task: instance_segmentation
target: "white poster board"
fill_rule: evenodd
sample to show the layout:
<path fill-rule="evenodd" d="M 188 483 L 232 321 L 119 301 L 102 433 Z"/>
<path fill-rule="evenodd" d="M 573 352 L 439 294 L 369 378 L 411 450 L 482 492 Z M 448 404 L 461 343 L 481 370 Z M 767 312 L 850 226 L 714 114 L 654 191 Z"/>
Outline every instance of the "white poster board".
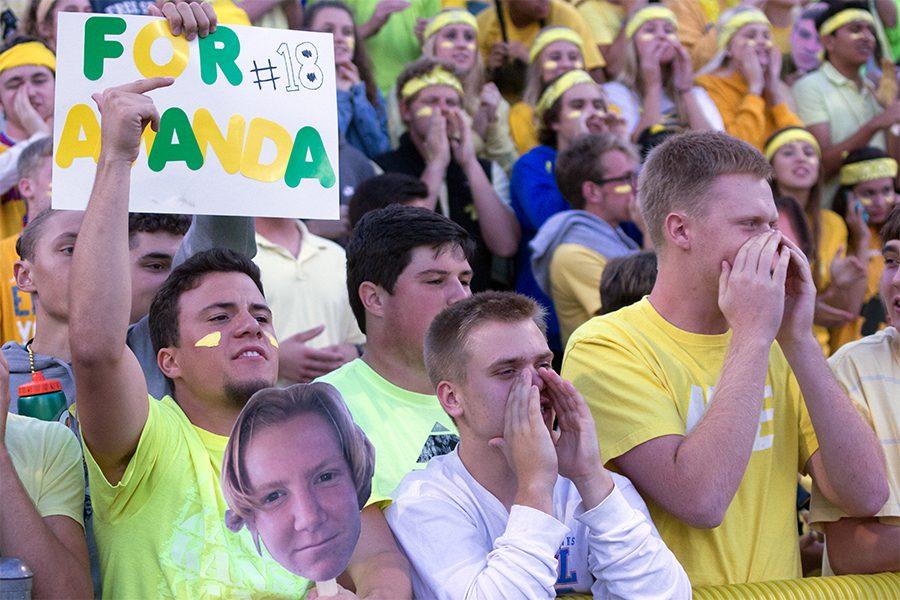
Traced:
<path fill-rule="evenodd" d="M 174 76 L 174 85 L 149 92 L 161 116 L 159 133 L 145 128 L 139 156 L 132 170 L 130 211 L 137 212 L 232 215 L 334 219 L 339 218 L 338 137 L 333 43 L 331 34 L 221 25 L 208 38 L 190 41 L 171 35 L 165 19 L 140 16 L 107 16 L 61 12 L 59 18 L 54 130 L 53 208 L 82 210 L 87 206 L 100 149 L 100 116 L 91 94 L 146 77 Z"/>

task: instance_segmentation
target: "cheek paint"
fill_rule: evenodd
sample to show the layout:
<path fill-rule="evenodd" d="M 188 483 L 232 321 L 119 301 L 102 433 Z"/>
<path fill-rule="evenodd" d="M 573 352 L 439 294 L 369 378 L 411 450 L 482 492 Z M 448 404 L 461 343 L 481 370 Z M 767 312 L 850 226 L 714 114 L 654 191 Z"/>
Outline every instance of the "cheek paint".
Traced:
<path fill-rule="evenodd" d="M 639 35 L 639 40 L 644 41 L 650 41 L 654 39 L 655 38 L 655 34 L 649 33 L 644 33 Z"/>
<path fill-rule="evenodd" d="M 544 70 L 551 71 L 557 69 L 558 65 L 557 61 L 549 60 L 548 60 L 544 62 L 543 67 Z"/>
<path fill-rule="evenodd" d="M 631 184 L 622 184 L 614 187 L 613 190 L 614 192 L 620 194 L 626 194 L 632 192 L 633 188 Z"/>
<path fill-rule="evenodd" d="M 353 55 L 355 48 L 355 40 L 353 37 L 349 37 L 346 41 L 346 45 L 348 49 L 349 54 Z"/>
<path fill-rule="evenodd" d="M 453 48 L 455 44 L 453 42 L 446 40 L 444 40 L 440 42 L 439 47 L 444 49 L 448 49 Z"/>
<path fill-rule="evenodd" d="M 673 42 L 677 42 L 678 41 L 678 37 L 676 33 L 671 33 L 666 35 L 666 37 L 669 41 Z"/>
<path fill-rule="evenodd" d="M 764 46 L 767 48 L 771 48 L 773 47 L 773 43 L 771 40 L 767 40 L 764 42 Z"/>
<path fill-rule="evenodd" d="M 566 118 L 572 120 L 577 119 L 581 117 L 583 113 L 581 110 L 572 110 L 566 114 Z"/>
<path fill-rule="evenodd" d="M 270 342 L 273 347 L 278 348 L 279 348 L 279 345 L 277 340 L 274 335 L 270 334 L 271 333 L 266 333 L 266 336 Z"/>
<path fill-rule="evenodd" d="M 847 36 L 852 40 L 856 40 L 862 38 L 865 34 L 865 32 L 857 32 L 853 33 L 851 33 Z"/>
<path fill-rule="evenodd" d="M 466 45 L 466 49 L 470 51 L 474 51 L 476 47 L 476 44 L 473 42 L 471 42 Z"/>
<path fill-rule="evenodd" d="M 209 334 L 203 337 L 197 341 L 194 345 L 196 347 L 207 347 L 211 348 L 219 346 L 221 339 L 221 332 L 217 331 Z"/>
<path fill-rule="evenodd" d="M 579 70 L 583 69 L 584 64 L 582 61 L 578 60 L 573 63 L 573 69 L 575 70 Z"/>
<path fill-rule="evenodd" d="M 746 46 L 751 48 L 756 46 L 757 45 L 756 41 L 752 40 L 748 40 L 746 43 Z"/>
<path fill-rule="evenodd" d="M 415 116 L 420 117 L 429 117 L 433 114 L 433 110 L 430 106 L 425 106 L 420 108 L 416 111 Z"/>

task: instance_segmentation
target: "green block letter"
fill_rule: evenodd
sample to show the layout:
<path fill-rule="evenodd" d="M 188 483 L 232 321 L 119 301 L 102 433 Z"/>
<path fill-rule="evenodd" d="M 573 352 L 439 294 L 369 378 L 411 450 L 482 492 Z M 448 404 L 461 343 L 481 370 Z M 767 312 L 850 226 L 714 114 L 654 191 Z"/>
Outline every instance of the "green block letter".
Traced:
<path fill-rule="evenodd" d="M 103 75 L 104 62 L 105 58 L 119 58 L 124 52 L 124 47 L 120 42 L 106 39 L 106 35 L 118 35 L 124 33 L 126 29 L 126 23 L 124 19 L 117 17 L 98 16 L 88 18 L 84 26 L 84 58 L 83 71 L 86 78 L 92 81 L 98 80 Z"/>
<path fill-rule="evenodd" d="M 297 187 L 303 179 L 317 179 L 324 188 L 330 188 L 335 184 L 336 180 L 333 169 L 326 153 L 320 136 L 317 130 L 308 126 L 300 129 L 295 138 L 293 147 L 285 173 L 285 183 L 290 187 Z M 306 160 L 308 154 L 311 160 Z"/>
<path fill-rule="evenodd" d="M 199 38 L 201 77 L 204 83 L 211 85 L 217 81 L 217 65 L 227 79 L 234 87 L 242 83 L 242 73 L 236 64 L 236 60 L 240 53 L 240 42 L 236 34 L 229 27 L 219 26 L 216 31 L 203 38 Z"/>
<path fill-rule="evenodd" d="M 203 164 L 203 157 L 191 125 L 185 112 L 179 108 L 171 107 L 161 115 L 159 129 L 149 155 L 148 162 L 149 169 L 160 173 L 168 162 L 185 162 L 190 170 L 198 170 Z M 177 143 L 174 139 L 177 134 Z"/>

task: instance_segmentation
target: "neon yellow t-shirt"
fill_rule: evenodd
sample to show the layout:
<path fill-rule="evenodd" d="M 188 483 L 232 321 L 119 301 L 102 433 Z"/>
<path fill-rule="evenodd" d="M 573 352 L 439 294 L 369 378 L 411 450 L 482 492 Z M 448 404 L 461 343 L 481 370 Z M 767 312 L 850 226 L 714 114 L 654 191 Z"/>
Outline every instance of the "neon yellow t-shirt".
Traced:
<path fill-rule="evenodd" d="M 60 515 L 69 517 L 83 526 L 85 484 L 81 450 L 77 439 L 69 429 L 60 423 L 44 421 L 9 412 L 5 442 L 17 475 L 41 517 Z"/>
<path fill-rule="evenodd" d="M 210 433 L 194 426 L 170 396 L 158 401 L 149 397 L 149 414 L 136 449 L 119 484 L 110 485 L 85 445 L 85 451 L 94 517 L 93 525 L 100 558 L 104 596 L 111 598 L 295 598 L 303 596 L 309 583 L 285 570 L 264 551 L 260 557 L 246 528 L 237 533 L 228 530 L 224 521 L 226 505 L 219 483 L 222 458 L 228 438 Z"/>
<path fill-rule="evenodd" d="M 611 45 L 619 33 L 624 23 L 626 14 L 624 7 L 605 0 L 583 0 L 574 4 L 592 33 L 596 43 L 601 46 Z"/>
<path fill-rule="evenodd" d="M 376 449 L 376 462 L 371 494 L 368 504 L 383 504 L 405 475 L 414 470 L 423 469 L 430 458 L 449 453 L 459 441 L 457 429 L 434 395 L 420 394 L 403 389 L 386 380 L 361 359 L 357 359 L 317 380 L 333 385 L 341 394 L 355 421 L 363 430 Z"/>
<path fill-rule="evenodd" d="M 595 418 L 602 456 L 608 462 L 649 440 L 666 435 L 688 435 L 702 418 L 717 384 L 732 334 L 700 335 L 680 330 L 663 319 L 646 297 L 634 305 L 588 321 L 570 337 L 561 375 L 582 392 Z M 795 511 L 797 474 L 819 447 L 798 384 L 777 343 L 770 350 L 764 401 L 753 451 L 742 482 L 727 511 L 721 525 L 714 529 L 699 529 L 688 526 L 645 496 L 650 513 L 663 539 L 681 563 L 695 586 L 794 578 L 801 576 Z"/>
<path fill-rule="evenodd" d="M 560 325 L 560 333 L 563 344 L 578 327 L 594 316 L 601 306 L 599 288 L 600 279 L 607 262 L 605 256 L 581 244 L 565 243 L 556 248 L 551 259 L 549 270 L 550 292 Z"/>
<path fill-rule="evenodd" d="M 827 209 L 820 209 L 820 237 L 817 248 L 816 268 L 818 272 L 819 288 L 823 292 L 831 283 L 830 267 L 832 262 L 838 254 L 842 247 L 846 250 L 848 239 L 848 231 L 844 220 L 836 213 Z M 835 349 L 831 347 L 831 333 L 827 328 L 814 324 L 813 331 L 827 357 Z"/>

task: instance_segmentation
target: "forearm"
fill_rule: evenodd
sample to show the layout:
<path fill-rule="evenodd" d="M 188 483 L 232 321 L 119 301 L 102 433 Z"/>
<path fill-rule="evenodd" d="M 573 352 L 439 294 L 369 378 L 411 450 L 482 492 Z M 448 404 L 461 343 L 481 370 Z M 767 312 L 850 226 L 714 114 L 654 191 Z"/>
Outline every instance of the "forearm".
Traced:
<path fill-rule="evenodd" d="M 656 124 L 660 123 L 662 115 L 661 102 L 662 88 L 658 85 L 651 85 L 643 100 L 644 102 L 641 116 L 632 133 L 632 141 L 636 142 L 642 132 Z"/>
<path fill-rule="evenodd" d="M 886 500 L 889 494 L 883 454 L 875 434 L 837 383 L 812 333 L 799 342 L 783 347 L 784 353 L 799 383 L 819 445 L 819 452 L 827 482 L 816 481 L 818 486 L 827 499 L 851 516 L 870 516 L 879 510 Z"/>
<path fill-rule="evenodd" d="M 849 312 L 858 313 L 863 302 L 867 288 L 867 279 L 864 277 L 857 281 L 845 287 L 840 287 L 834 284 L 831 285 L 820 294 L 820 299 L 830 306 L 844 310 Z"/>
<path fill-rule="evenodd" d="M 491 115 L 485 105 L 481 104 L 472 118 L 471 128 L 483 141 L 486 137 L 488 128 L 491 122 Z"/>
<path fill-rule="evenodd" d="M 435 160 L 427 163 L 425 169 L 419 179 L 428 187 L 428 209 L 435 210 L 439 199 L 444 182 L 446 171 L 446 165 L 439 164 Z"/>
<path fill-rule="evenodd" d="M 282 0 L 242 0 L 235 3 L 246 12 L 251 22 L 255 23 L 263 16 L 271 10 L 281 4 Z"/>
<path fill-rule="evenodd" d="M 493 188 L 490 181 L 476 159 L 463 166 L 464 172 L 468 180 L 478 218 L 479 227 L 486 244 L 491 253 L 501 257 L 510 257 L 516 253 L 521 232 L 518 222 L 513 211 L 504 205 Z"/>
<path fill-rule="evenodd" d="M 671 480 L 687 492 L 674 495 L 681 499 L 680 508 L 689 514 L 694 510 L 700 510 L 702 516 L 714 523 L 721 521 L 742 480 L 752 452 L 762 407 L 770 346 L 757 340 L 733 337 L 715 391 L 715 401 L 711 401 L 706 413 L 692 432 L 688 433 L 676 452 Z"/>
<path fill-rule="evenodd" d="M 827 178 L 836 174 L 840 168 L 847 153 L 867 145 L 872 137 L 878 132 L 877 126 L 873 119 L 864 124 L 855 133 L 845 140 L 836 144 L 828 144 L 822 145 L 822 162 L 825 172 Z"/>
<path fill-rule="evenodd" d="M 627 48 L 630 41 L 625 34 L 625 28 L 623 25 L 620 29 L 616 37 L 610 45 L 600 49 L 602 54 L 607 63 L 606 70 L 609 81 L 615 80 L 623 68 Z"/>
<path fill-rule="evenodd" d="M 412 592 L 409 562 L 400 550 L 380 508 L 373 504 L 364 508 L 361 513 L 361 531 L 359 541 L 346 571 L 353 583 L 360 598 L 412 598 Z"/>
<path fill-rule="evenodd" d="M 667 546 L 654 532 L 650 521 L 644 513 L 631 506 L 620 490 L 614 490 L 602 504 L 577 516 L 577 520 L 587 527 L 587 539 L 590 556 L 589 565 L 595 580 L 592 590 L 595 597 L 625 598 L 639 600 L 677 599 L 690 597 L 690 583 L 684 570 Z"/>
<path fill-rule="evenodd" d="M 836 574 L 864 574 L 896 571 L 900 570 L 900 526 L 881 522 L 874 518 L 857 519 L 853 518 L 845 518 L 836 522 L 826 523 L 824 527 L 827 540 L 827 549 L 830 565 Z"/>
<path fill-rule="evenodd" d="M 4 506 L 0 514 L 0 556 L 14 557 L 23 561 L 34 573 L 32 597 L 37 598 L 91 598 L 92 588 L 88 565 L 82 562 L 59 541 L 40 516 L 18 477 L 6 448 L 0 445 L 0 505 Z"/>
<path fill-rule="evenodd" d="M 128 210 L 131 165 L 124 161 L 105 161 L 102 156 L 97 168 L 94 185 L 79 233 L 72 261 L 70 281 L 70 341 L 73 363 L 101 364 L 118 359 L 126 349 L 126 336 L 130 318 L 131 296 L 131 278 L 129 258 Z"/>
<path fill-rule="evenodd" d="M 692 88 L 686 92 L 680 94 L 681 96 L 687 120 L 691 129 L 701 131 L 714 129 L 714 125 L 707 116 L 696 95 L 694 88 Z"/>

